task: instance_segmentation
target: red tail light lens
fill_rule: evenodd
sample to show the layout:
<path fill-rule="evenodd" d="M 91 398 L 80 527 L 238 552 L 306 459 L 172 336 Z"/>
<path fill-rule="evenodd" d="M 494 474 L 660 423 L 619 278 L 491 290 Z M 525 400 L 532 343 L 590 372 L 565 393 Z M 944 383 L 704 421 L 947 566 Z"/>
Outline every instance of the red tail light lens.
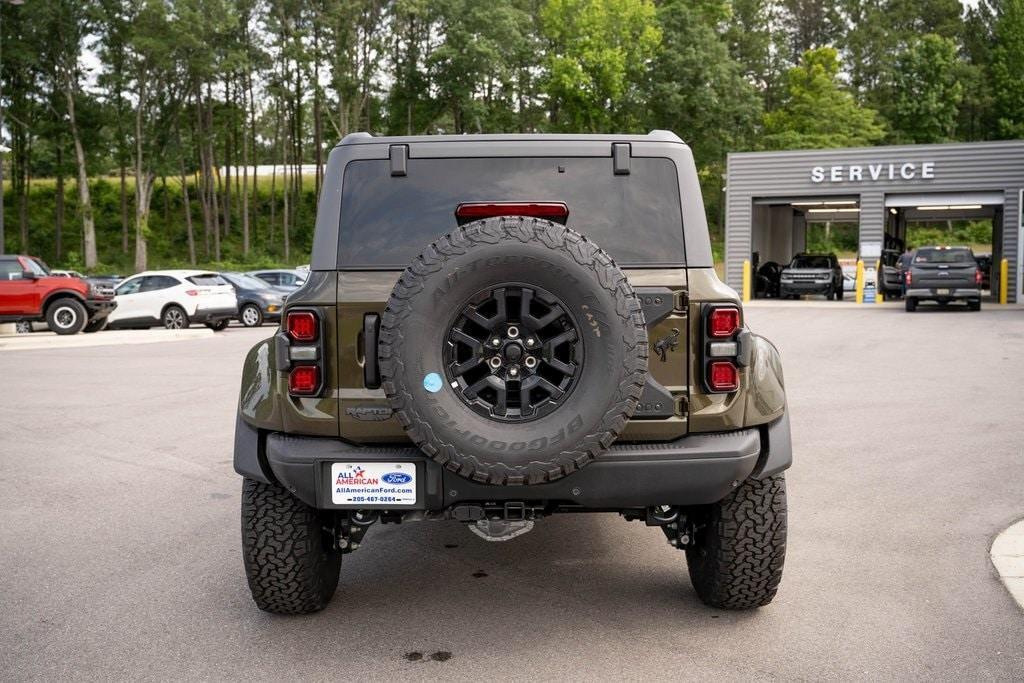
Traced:
<path fill-rule="evenodd" d="M 711 389 L 722 392 L 735 391 L 739 386 L 739 378 L 738 369 L 734 363 L 730 361 L 714 361 L 709 364 L 708 371 L 708 383 Z"/>
<path fill-rule="evenodd" d="M 310 311 L 295 311 L 288 313 L 286 327 L 288 335 L 293 341 L 302 342 L 311 342 L 316 340 L 318 336 L 318 321 L 316 316 Z"/>
<path fill-rule="evenodd" d="M 740 313 L 738 308 L 732 307 L 719 307 L 711 310 L 708 316 L 708 335 L 714 338 L 724 338 L 732 336 L 739 329 L 740 321 Z"/>
<path fill-rule="evenodd" d="M 289 374 L 289 392 L 294 395 L 311 395 L 316 393 L 319 387 L 319 381 L 320 377 L 319 368 L 313 365 L 303 365 L 292 368 Z"/>
<path fill-rule="evenodd" d="M 979 269 L 980 270 L 976 270 L 975 277 L 975 283 L 980 286 L 983 282 L 983 274 L 981 270 Z"/>
<path fill-rule="evenodd" d="M 199 295 L 199 291 L 194 289 L 190 289 L 185 292 L 188 296 L 197 296 Z"/>
<path fill-rule="evenodd" d="M 911 277 L 911 272 L 907 271 L 905 275 L 905 283 L 908 287 L 912 284 Z"/>
<path fill-rule="evenodd" d="M 464 203 L 457 206 L 456 213 L 456 218 L 473 220 L 499 216 L 513 216 L 518 215 L 550 219 L 567 217 L 569 212 L 566 204 L 557 202 L 543 203 L 523 203 L 498 202 L 494 203 Z"/>

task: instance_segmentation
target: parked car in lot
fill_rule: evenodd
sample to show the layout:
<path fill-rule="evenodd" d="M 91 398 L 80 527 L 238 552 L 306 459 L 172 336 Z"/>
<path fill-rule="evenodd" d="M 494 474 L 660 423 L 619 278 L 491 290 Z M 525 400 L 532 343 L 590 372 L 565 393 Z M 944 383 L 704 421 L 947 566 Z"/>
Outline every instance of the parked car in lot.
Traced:
<path fill-rule="evenodd" d="M 718 609 L 753 609 L 771 602 L 781 579 L 786 540 L 785 471 L 793 455 L 780 356 L 773 345 L 746 326 L 741 298 L 716 275 L 693 154 L 676 135 L 658 130 L 647 136 L 499 135 L 374 138 L 364 132 L 347 136 L 329 155 L 307 286 L 289 295 L 280 331 L 251 348 L 243 367 L 234 443 L 234 469 L 244 477 L 241 500 L 243 560 L 255 604 L 266 611 L 293 614 L 322 610 L 336 591 L 344 553 L 364 550 L 366 530 L 377 524 L 449 520 L 492 542 L 513 539 L 551 515 L 616 511 L 626 519 L 660 528 L 672 547 L 684 552 L 697 597 Z M 382 577 L 370 589 L 389 590 Z M 621 227 L 642 225 L 642 234 Z"/>
<path fill-rule="evenodd" d="M 193 323 L 201 323 L 216 331 L 223 330 L 238 313 L 235 289 L 216 273 L 197 270 L 144 271 L 127 279 L 115 289 L 118 307 L 109 320 L 110 327 L 120 328 L 146 328 L 161 324 L 168 329 L 182 329 Z"/>
<path fill-rule="evenodd" d="M 914 253 L 906 277 L 905 310 L 909 312 L 915 311 L 920 301 L 935 301 L 942 305 L 955 301 L 964 301 L 971 310 L 978 311 L 981 307 L 982 273 L 971 250 L 966 247 L 935 246 L 918 248 Z"/>
<path fill-rule="evenodd" d="M 835 254 L 818 254 L 800 253 L 795 256 L 789 265 L 782 270 L 779 281 L 779 293 L 782 298 L 796 297 L 806 294 L 818 294 L 838 300 L 842 300 L 844 290 L 842 270 Z"/>
<path fill-rule="evenodd" d="M 55 277 L 72 277 L 81 279 L 86 280 L 86 276 L 77 271 L 73 270 L 51 269 L 50 274 Z"/>
<path fill-rule="evenodd" d="M 104 291 L 78 278 L 54 276 L 44 262 L 37 258 L 23 255 L 0 255 L 0 322 L 17 322 L 22 331 L 31 331 L 34 323 L 45 321 L 51 331 L 62 335 L 95 332 L 103 328 L 110 314 L 117 306 L 113 298 Z"/>
<path fill-rule="evenodd" d="M 238 307 L 238 320 L 247 327 L 256 327 L 262 325 L 266 321 L 276 322 L 280 320 L 280 315 L 286 296 L 263 280 L 240 272 L 221 272 L 220 276 L 234 288 Z"/>
<path fill-rule="evenodd" d="M 310 272 L 297 269 L 270 269 L 268 270 L 249 271 L 247 274 L 260 279 L 275 287 L 288 292 L 293 291 L 303 286 Z"/>

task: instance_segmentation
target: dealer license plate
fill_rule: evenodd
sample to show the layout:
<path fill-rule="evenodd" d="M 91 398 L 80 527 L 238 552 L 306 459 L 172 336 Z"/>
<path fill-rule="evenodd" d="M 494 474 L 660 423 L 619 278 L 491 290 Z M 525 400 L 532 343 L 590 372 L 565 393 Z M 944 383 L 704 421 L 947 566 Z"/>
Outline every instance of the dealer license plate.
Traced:
<path fill-rule="evenodd" d="M 950 289 L 946 288 L 940 288 L 935 291 L 939 295 L 949 295 L 950 293 Z"/>
<path fill-rule="evenodd" d="M 333 504 L 374 506 L 383 505 L 416 505 L 416 463 L 376 463 L 333 463 L 331 471 L 332 500 Z"/>

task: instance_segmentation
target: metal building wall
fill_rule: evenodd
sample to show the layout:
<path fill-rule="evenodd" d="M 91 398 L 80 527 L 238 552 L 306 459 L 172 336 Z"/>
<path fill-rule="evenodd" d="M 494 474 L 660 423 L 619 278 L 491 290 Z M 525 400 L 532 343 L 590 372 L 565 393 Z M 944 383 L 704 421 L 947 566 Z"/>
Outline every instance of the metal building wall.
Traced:
<path fill-rule="evenodd" d="M 816 196 L 859 196 L 861 204 L 860 221 L 860 242 L 881 242 L 884 232 L 886 195 L 895 193 L 1004 191 L 1003 253 L 1010 261 L 1010 301 L 1018 300 L 1019 285 L 1018 240 L 1021 229 L 1020 191 L 1024 186 L 1024 140 L 1010 141 L 873 147 L 846 149 L 743 153 L 729 154 L 727 164 L 725 251 L 727 283 L 738 290 L 742 284 L 742 262 L 751 255 L 752 200 L 772 198 L 812 198 Z M 866 168 L 883 163 L 883 170 L 878 179 L 849 180 L 847 173 L 852 164 Z M 916 175 L 912 180 L 900 179 L 898 171 L 903 163 L 915 163 Z M 832 166 L 844 167 L 843 179 L 837 183 L 829 180 Z M 816 165 L 825 168 L 825 180 L 813 183 L 811 173 Z M 921 178 L 921 167 L 926 161 L 933 165 L 933 178 Z M 889 163 L 896 164 L 896 179 L 888 179 Z"/>

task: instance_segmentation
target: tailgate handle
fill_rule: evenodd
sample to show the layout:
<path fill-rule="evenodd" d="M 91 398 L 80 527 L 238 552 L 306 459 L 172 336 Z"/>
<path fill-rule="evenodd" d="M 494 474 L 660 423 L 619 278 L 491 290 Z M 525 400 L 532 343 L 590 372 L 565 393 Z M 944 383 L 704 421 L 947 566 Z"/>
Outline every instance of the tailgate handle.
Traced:
<path fill-rule="evenodd" d="M 364 343 L 364 364 L 363 368 L 364 384 L 367 388 L 374 389 L 380 388 L 381 384 L 378 361 L 378 340 L 380 325 L 380 318 L 378 314 L 369 313 L 364 315 L 363 331 Z"/>

